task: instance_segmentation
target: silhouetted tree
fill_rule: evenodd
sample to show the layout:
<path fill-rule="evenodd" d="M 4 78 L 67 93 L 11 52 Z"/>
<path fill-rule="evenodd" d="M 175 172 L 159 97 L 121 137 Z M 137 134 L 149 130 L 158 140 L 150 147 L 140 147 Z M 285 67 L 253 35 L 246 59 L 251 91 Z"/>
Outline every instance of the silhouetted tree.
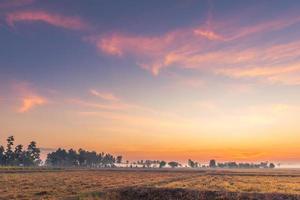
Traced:
<path fill-rule="evenodd" d="M 41 163 L 40 156 L 40 150 L 41 149 L 37 148 L 36 143 L 37 142 L 34 141 L 30 142 L 30 143 L 27 148 L 26 155 L 26 160 L 25 158 L 26 162 L 24 164 L 27 166 L 37 166 Z"/>
<path fill-rule="evenodd" d="M 260 168 L 268 168 L 268 162 L 261 162 L 260 164 Z"/>
<path fill-rule="evenodd" d="M 105 154 L 104 158 L 103 156 L 103 161 L 102 162 L 104 166 L 109 166 L 113 165 L 114 162 L 115 164 L 115 158 L 110 154 Z"/>
<path fill-rule="evenodd" d="M 15 166 L 29 166 L 38 165 L 40 162 L 40 151 L 38 147 L 37 149 L 36 142 L 34 142 L 34 141 L 29 144 L 27 149 L 23 151 L 23 145 L 20 144 L 15 147 L 15 149 L 13 149 L 14 143 L 14 138 L 13 136 L 9 136 L 6 141 L 7 141 L 7 145 L 5 151 L 3 146 L 0 146 L 0 165 Z"/>
<path fill-rule="evenodd" d="M 150 160 L 146 160 L 145 163 L 146 167 L 149 168 L 151 167 L 152 163 L 152 161 Z"/>
<path fill-rule="evenodd" d="M 274 167 L 275 169 L 275 165 L 272 163 L 270 163 L 269 166 L 269 168 L 273 169 Z"/>
<path fill-rule="evenodd" d="M 94 151 L 90 152 L 88 151 L 86 152 L 87 160 L 87 166 L 90 167 L 95 167 L 97 165 L 98 161 L 98 157 L 96 152 Z"/>
<path fill-rule="evenodd" d="M 216 166 L 216 162 L 213 158 L 211 161 L 210 159 L 209 166 L 211 168 L 215 168 Z"/>
<path fill-rule="evenodd" d="M 14 155 L 14 165 L 24 165 L 24 163 L 26 156 L 24 151 L 23 150 L 23 145 L 19 144 L 21 145 L 17 145 L 15 148 Z"/>
<path fill-rule="evenodd" d="M 78 156 L 77 152 L 75 150 L 71 149 L 68 151 L 68 166 L 77 166 L 79 165 Z"/>
<path fill-rule="evenodd" d="M 86 155 L 86 151 L 82 149 L 79 149 L 78 161 L 80 166 L 85 166 L 87 161 Z"/>
<path fill-rule="evenodd" d="M 173 168 L 178 167 L 180 165 L 178 164 L 180 163 L 173 161 L 172 161 L 167 164 Z"/>
<path fill-rule="evenodd" d="M 54 152 L 50 153 L 47 155 L 47 159 L 46 161 L 47 165 L 56 166 L 60 167 L 67 166 L 68 160 L 68 155 L 65 149 L 62 149 L 60 148 L 58 149 Z"/>
<path fill-rule="evenodd" d="M 190 159 L 188 161 L 188 166 L 190 166 L 192 168 L 198 167 L 198 163 L 193 161 Z"/>
<path fill-rule="evenodd" d="M 165 161 L 161 161 L 159 164 L 159 168 L 163 168 L 166 164 L 166 162 Z"/>
<path fill-rule="evenodd" d="M 122 156 L 117 156 L 116 161 L 116 162 L 120 164 L 121 162 L 122 164 Z"/>
<path fill-rule="evenodd" d="M 4 162 L 5 154 L 4 156 L 5 151 L 3 146 L 1 144 L 0 146 L 0 165 L 4 165 L 5 164 Z"/>
<path fill-rule="evenodd" d="M 98 153 L 94 151 L 88 151 L 81 149 L 79 149 L 78 154 L 75 150 L 71 149 L 68 152 L 64 149 L 59 148 L 54 152 L 48 154 L 47 157 L 46 164 L 50 166 L 69 167 L 73 167 L 77 166 L 84 167 L 90 167 L 92 168 L 105 166 L 103 167 L 113 167 L 116 160 L 111 154 Z M 121 162 L 122 155 L 121 157 L 120 155 L 119 160 Z"/>
<path fill-rule="evenodd" d="M 14 159 L 14 153 L 12 149 L 13 147 L 14 142 L 14 138 L 13 136 L 9 136 L 7 139 L 7 146 L 4 159 L 5 165 L 13 165 Z"/>

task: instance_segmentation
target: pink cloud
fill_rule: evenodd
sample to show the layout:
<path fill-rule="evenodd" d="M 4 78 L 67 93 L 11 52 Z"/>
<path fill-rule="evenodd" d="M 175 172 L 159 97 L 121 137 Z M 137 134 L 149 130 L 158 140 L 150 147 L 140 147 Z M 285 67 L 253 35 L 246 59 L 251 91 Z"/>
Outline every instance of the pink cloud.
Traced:
<path fill-rule="evenodd" d="M 173 67 L 187 69 L 205 70 L 214 73 L 220 68 L 231 68 L 243 66 L 245 68 L 261 66 L 266 66 L 291 61 L 299 56 L 299 46 L 298 42 L 291 42 L 290 44 L 274 45 L 268 45 L 264 46 L 256 41 L 254 36 L 258 34 L 269 34 L 269 32 L 280 30 L 300 22 L 300 17 L 293 17 L 283 16 L 280 18 L 262 22 L 255 24 L 246 26 L 242 26 L 237 23 L 227 23 L 226 20 L 220 22 L 210 23 L 205 26 L 192 27 L 171 31 L 159 36 L 144 36 L 117 34 L 94 36 L 87 38 L 90 42 L 94 43 L 98 50 L 111 55 L 121 57 L 129 56 L 134 58 L 140 67 L 149 71 L 154 75 L 158 75 L 162 69 Z"/>
<path fill-rule="evenodd" d="M 115 56 L 123 56 L 134 55 L 137 59 L 137 64 L 143 68 L 149 70 L 155 75 L 159 74 L 160 69 L 172 62 L 172 56 L 171 52 L 175 49 L 184 48 L 185 38 L 189 35 L 193 35 L 192 31 L 187 33 L 182 31 L 173 31 L 161 36 L 146 37 L 140 36 L 129 36 L 121 34 L 114 34 L 106 36 L 93 36 L 88 38 L 87 40 L 95 44 L 98 49 L 103 52 Z"/>
<path fill-rule="evenodd" d="M 149 54 L 155 55 L 163 53 L 164 49 L 168 48 L 168 46 L 173 44 L 174 40 L 180 36 L 180 33 L 175 31 L 164 35 L 160 37 L 152 37 L 132 36 L 120 34 L 115 34 L 104 36 L 93 36 L 88 38 L 88 40 L 95 43 L 97 48 L 105 53 L 113 55 L 120 56 L 127 54 L 140 54 L 151 55 Z"/>
<path fill-rule="evenodd" d="M 45 98 L 38 96 L 25 96 L 27 97 L 23 97 L 22 102 L 22 104 L 18 111 L 18 112 L 23 113 L 27 112 L 28 111 L 37 106 L 40 106 L 46 104 L 47 102 Z"/>
<path fill-rule="evenodd" d="M 45 11 L 19 11 L 15 12 L 9 13 L 6 16 L 6 21 L 10 26 L 14 26 L 16 24 L 15 23 L 24 21 L 25 22 L 34 22 L 38 21 L 50 24 L 51 25 L 68 29 L 75 30 L 82 30 L 87 28 L 88 26 L 83 20 L 78 17 L 75 17 L 65 16 L 57 14 L 49 13 Z"/>
<path fill-rule="evenodd" d="M 30 84 L 26 82 L 14 82 L 12 85 L 12 92 L 13 92 L 12 96 L 15 96 L 18 102 L 20 102 L 18 106 L 17 112 L 22 113 L 28 112 L 29 111 L 37 107 L 42 106 L 48 103 L 48 102 L 47 98 L 44 97 L 36 92 L 35 88 Z"/>
<path fill-rule="evenodd" d="M 224 40 L 224 37 L 212 31 L 208 30 L 199 29 L 195 29 L 194 32 L 195 35 L 201 36 L 206 38 L 210 40 Z"/>

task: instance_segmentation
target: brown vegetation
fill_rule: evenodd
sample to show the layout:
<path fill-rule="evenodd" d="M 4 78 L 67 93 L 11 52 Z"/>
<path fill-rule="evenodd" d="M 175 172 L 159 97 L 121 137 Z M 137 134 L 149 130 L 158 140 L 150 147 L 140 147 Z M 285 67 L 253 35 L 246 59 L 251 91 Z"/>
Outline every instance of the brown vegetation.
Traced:
<path fill-rule="evenodd" d="M 300 196 L 296 195 L 285 194 L 273 193 L 251 193 L 237 192 L 215 191 L 208 191 L 194 190 L 178 188 L 136 188 L 130 187 L 132 188 L 121 188 L 116 190 L 110 191 L 105 194 L 101 194 L 103 199 L 112 200 L 142 200 L 140 199 L 147 200 L 178 200 L 176 199 L 185 200 L 259 200 L 274 200 L 272 199 L 281 200 L 285 200 L 287 199 L 292 200 L 296 200 L 300 198 Z"/>
<path fill-rule="evenodd" d="M 295 199 L 299 198 L 300 192 L 300 171 L 282 170 L 201 170 L 128 170 L 61 170 L 51 171 L 33 170 L 30 172 L 24 173 L 20 171 L 14 173 L 10 172 L 0 173 L 0 199 L 87 199 L 118 199 L 121 195 L 123 199 L 201 199 L 201 197 L 212 195 L 216 200 L 222 197 L 230 199 L 273 199 L 275 194 L 277 199 Z"/>

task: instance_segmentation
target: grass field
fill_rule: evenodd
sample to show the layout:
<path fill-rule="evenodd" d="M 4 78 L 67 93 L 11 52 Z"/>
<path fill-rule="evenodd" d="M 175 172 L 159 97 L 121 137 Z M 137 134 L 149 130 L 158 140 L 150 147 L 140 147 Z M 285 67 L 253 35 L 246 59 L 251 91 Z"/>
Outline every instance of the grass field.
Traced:
<path fill-rule="evenodd" d="M 44 169 L 40 170 L 2 169 L 0 172 L 0 199 L 88 199 L 299 199 L 300 191 L 300 171 L 296 170 L 128 170 L 65 170 L 61 169 L 51 170 Z"/>

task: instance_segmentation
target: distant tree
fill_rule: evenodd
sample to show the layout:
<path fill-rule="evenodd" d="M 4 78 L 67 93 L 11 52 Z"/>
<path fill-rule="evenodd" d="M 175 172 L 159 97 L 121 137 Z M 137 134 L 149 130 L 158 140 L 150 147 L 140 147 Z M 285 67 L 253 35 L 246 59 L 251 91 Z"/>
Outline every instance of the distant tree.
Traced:
<path fill-rule="evenodd" d="M 25 157 L 26 157 L 25 153 L 27 153 L 23 151 L 23 145 L 19 144 L 21 145 L 17 145 L 15 148 L 14 155 L 15 159 L 14 164 L 17 165 L 24 165 Z"/>
<path fill-rule="evenodd" d="M 67 158 L 68 162 L 68 166 L 74 166 L 74 167 L 79 165 L 78 159 L 78 155 L 76 151 L 72 149 L 71 148 L 68 152 L 68 157 L 67 155 L 68 159 Z"/>
<path fill-rule="evenodd" d="M 41 163 L 40 154 L 40 150 L 37 146 L 35 141 L 31 141 L 27 148 L 25 159 L 26 161 L 24 164 L 28 166 L 37 166 Z"/>
<path fill-rule="evenodd" d="M 94 151 L 91 152 L 87 151 L 86 150 L 87 165 L 89 167 L 95 167 L 98 163 L 98 157 L 96 152 Z"/>
<path fill-rule="evenodd" d="M 164 161 L 160 161 L 159 166 L 159 168 L 163 168 L 166 164 L 166 162 Z"/>
<path fill-rule="evenodd" d="M 238 166 L 236 162 L 228 162 L 227 165 L 229 168 L 238 168 Z"/>
<path fill-rule="evenodd" d="M 195 166 L 195 162 L 190 159 L 188 159 L 188 166 L 192 168 L 196 167 Z"/>
<path fill-rule="evenodd" d="M 122 164 L 122 156 L 117 156 L 116 158 L 116 162 L 120 164 L 121 162 Z"/>
<path fill-rule="evenodd" d="M 5 163 L 5 159 L 4 161 L 5 155 L 4 154 L 5 152 L 4 147 L 0 145 L 0 165 L 4 165 Z"/>
<path fill-rule="evenodd" d="M 172 161 L 167 164 L 173 168 L 178 167 L 180 165 L 178 164 L 180 163 L 173 161 Z"/>
<path fill-rule="evenodd" d="M 85 166 L 87 162 L 86 153 L 86 151 L 80 148 L 78 152 L 79 152 L 78 159 L 79 165 L 81 166 Z"/>
<path fill-rule="evenodd" d="M 103 161 L 104 155 L 105 155 L 104 152 L 102 152 L 98 154 L 98 165 L 101 166 Z"/>
<path fill-rule="evenodd" d="M 54 152 L 50 153 L 47 155 L 47 159 L 46 161 L 47 165 L 61 167 L 67 166 L 68 162 L 68 154 L 65 149 L 62 149 L 60 148 L 58 149 Z"/>
<path fill-rule="evenodd" d="M 213 158 L 211 161 L 210 159 L 209 166 L 211 168 L 215 168 L 216 166 L 216 162 Z"/>
<path fill-rule="evenodd" d="M 273 169 L 274 167 L 275 169 L 275 165 L 272 163 L 270 163 L 269 166 L 269 168 Z"/>
<path fill-rule="evenodd" d="M 152 164 L 152 161 L 151 160 L 147 160 L 146 159 L 145 164 L 147 167 L 148 168 L 150 168 Z"/>
<path fill-rule="evenodd" d="M 13 149 L 14 139 L 14 137 L 13 136 L 9 136 L 7 139 L 7 146 L 4 159 L 5 165 L 13 165 L 14 159 L 14 153 L 12 149 Z"/>
<path fill-rule="evenodd" d="M 261 162 L 260 164 L 260 168 L 268 168 L 268 162 L 267 161 L 265 162 Z"/>
<path fill-rule="evenodd" d="M 22 165 L 29 166 L 37 165 L 41 162 L 40 157 L 40 151 L 38 147 L 37 149 L 36 142 L 34 142 L 34 141 L 29 144 L 27 149 L 23 151 L 23 145 L 19 144 L 13 149 L 14 144 L 14 140 L 15 141 L 13 136 L 9 136 L 6 141 L 7 141 L 6 149 L 4 150 L 4 146 L 0 146 L 0 165 L 14 166 L 18 166 Z"/>
<path fill-rule="evenodd" d="M 105 154 L 104 158 L 103 156 L 103 161 L 102 162 L 105 167 L 113 166 L 113 163 L 115 163 L 115 158 L 110 154 Z"/>

